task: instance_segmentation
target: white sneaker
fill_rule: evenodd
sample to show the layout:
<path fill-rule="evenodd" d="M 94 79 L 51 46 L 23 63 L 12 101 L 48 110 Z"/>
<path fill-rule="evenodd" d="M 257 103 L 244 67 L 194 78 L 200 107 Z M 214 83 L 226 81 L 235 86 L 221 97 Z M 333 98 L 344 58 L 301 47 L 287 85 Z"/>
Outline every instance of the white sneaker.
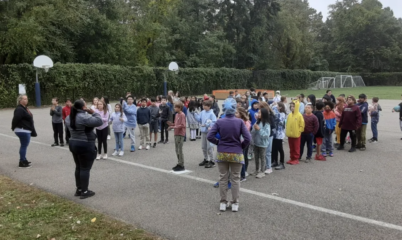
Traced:
<path fill-rule="evenodd" d="M 270 169 L 266 169 L 265 174 L 269 174 L 273 172 L 271 167 Z"/>
<path fill-rule="evenodd" d="M 141 150 L 143 149 L 142 145 L 140 145 L 138 149 Z"/>
<path fill-rule="evenodd" d="M 233 203 L 231 204 L 232 210 L 232 212 L 238 212 L 239 207 L 239 203 Z"/>
<path fill-rule="evenodd" d="M 220 211 L 225 212 L 227 208 L 231 207 L 230 206 L 230 202 L 226 202 L 228 203 L 220 203 Z"/>
<path fill-rule="evenodd" d="M 245 176 L 248 177 L 249 175 L 249 173 L 247 172 L 245 172 Z"/>
<path fill-rule="evenodd" d="M 119 154 L 119 156 L 124 156 L 124 151 L 120 151 Z"/>
<path fill-rule="evenodd" d="M 147 143 L 146 150 L 149 150 L 150 149 L 150 145 L 148 144 Z"/>
<path fill-rule="evenodd" d="M 101 158 L 101 154 L 98 154 L 96 158 L 96 160 L 100 160 Z"/>
<path fill-rule="evenodd" d="M 107 140 L 110 140 L 111 138 L 111 136 L 109 134 L 107 137 Z"/>
<path fill-rule="evenodd" d="M 112 156 L 116 156 L 120 153 L 116 150 L 115 150 L 112 155 Z"/>
<path fill-rule="evenodd" d="M 107 154 L 104 154 L 102 158 L 105 160 L 108 158 Z"/>
<path fill-rule="evenodd" d="M 257 174 L 256 178 L 260 178 L 258 179 L 265 177 L 265 174 L 262 172 L 261 172 Z"/>

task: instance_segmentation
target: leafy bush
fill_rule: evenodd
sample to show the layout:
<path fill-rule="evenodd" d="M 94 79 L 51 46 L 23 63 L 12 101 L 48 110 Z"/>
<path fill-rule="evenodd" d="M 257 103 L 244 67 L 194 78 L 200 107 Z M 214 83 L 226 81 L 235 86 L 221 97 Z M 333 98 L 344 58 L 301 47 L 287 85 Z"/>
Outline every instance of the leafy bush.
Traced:
<path fill-rule="evenodd" d="M 368 86 L 402 86 L 402 72 L 384 72 L 380 73 L 365 73 L 361 74 L 362 77 L 367 87 Z"/>

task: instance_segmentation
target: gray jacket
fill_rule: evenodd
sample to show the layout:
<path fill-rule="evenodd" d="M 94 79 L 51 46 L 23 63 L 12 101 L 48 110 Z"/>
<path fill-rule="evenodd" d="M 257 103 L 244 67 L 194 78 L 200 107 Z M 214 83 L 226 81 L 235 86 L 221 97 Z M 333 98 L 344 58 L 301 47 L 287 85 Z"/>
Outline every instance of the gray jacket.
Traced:
<path fill-rule="evenodd" d="M 52 117 L 52 123 L 61 123 L 63 122 L 62 115 L 62 108 L 61 106 L 57 106 L 56 105 L 55 110 L 50 109 L 50 114 Z"/>
<path fill-rule="evenodd" d="M 71 136 L 70 140 L 73 140 L 85 142 L 94 142 L 97 137 L 95 133 L 94 132 L 94 128 L 97 127 L 101 126 L 103 123 L 101 116 L 97 113 L 92 114 L 92 115 L 82 110 L 78 110 L 78 112 L 76 116 L 76 129 L 72 129 L 70 125 L 70 121 L 71 113 L 65 120 L 65 124 L 68 128 L 71 134 Z"/>

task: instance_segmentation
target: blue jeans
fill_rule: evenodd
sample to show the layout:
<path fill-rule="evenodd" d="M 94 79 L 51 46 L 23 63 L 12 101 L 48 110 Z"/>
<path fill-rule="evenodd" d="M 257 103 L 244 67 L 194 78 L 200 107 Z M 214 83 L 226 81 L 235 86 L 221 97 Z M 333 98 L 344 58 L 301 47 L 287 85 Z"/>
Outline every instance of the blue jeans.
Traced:
<path fill-rule="evenodd" d="M 326 130 L 324 134 L 323 142 L 321 151 L 322 153 L 331 152 L 333 151 L 333 130 Z"/>
<path fill-rule="evenodd" d="M 17 135 L 20 141 L 20 148 L 19 152 L 20 158 L 20 162 L 25 161 L 27 161 L 26 157 L 27 149 L 28 146 L 30 142 L 31 137 L 31 133 L 19 132 L 14 133 Z"/>
<path fill-rule="evenodd" d="M 271 165 L 272 161 L 271 162 L 272 148 L 273 140 L 273 136 L 272 136 L 270 137 L 269 138 L 269 143 L 266 149 L 266 157 L 265 155 L 266 163 L 266 169 L 271 169 Z"/>
<path fill-rule="evenodd" d="M 243 164 L 241 172 L 241 179 L 245 178 L 246 177 L 245 174 L 248 168 L 249 161 L 248 158 L 248 154 L 249 146 L 247 146 L 244 150 L 243 148 L 243 152 L 245 163 L 246 164 Z"/>
<path fill-rule="evenodd" d="M 304 150 L 305 145 L 307 142 L 307 158 L 311 158 L 312 156 L 313 149 L 312 144 L 314 140 L 314 135 L 312 133 L 306 134 L 307 133 L 302 133 L 301 136 L 300 154 L 299 160 L 300 158 L 301 160 Z"/>
<path fill-rule="evenodd" d="M 371 127 L 373 135 L 373 138 L 376 140 L 378 140 L 378 130 L 377 128 L 378 122 L 373 122 L 372 120 L 371 125 Z"/>
<path fill-rule="evenodd" d="M 124 151 L 123 133 L 124 132 L 114 132 L 115 140 L 116 144 L 115 149 L 115 151 L 119 151 L 119 149 L 122 151 Z"/>

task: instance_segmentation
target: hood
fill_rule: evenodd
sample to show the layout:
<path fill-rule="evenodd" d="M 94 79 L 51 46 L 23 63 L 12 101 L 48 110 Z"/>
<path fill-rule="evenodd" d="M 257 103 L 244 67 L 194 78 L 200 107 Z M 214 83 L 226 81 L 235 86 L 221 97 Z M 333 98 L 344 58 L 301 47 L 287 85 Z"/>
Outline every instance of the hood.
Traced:
<path fill-rule="evenodd" d="M 251 103 L 252 110 L 253 108 L 255 111 L 254 104 L 259 103 L 258 101 L 259 100 L 253 99 Z"/>
<path fill-rule="evenodd" d="M 226 115 L 234 115 L 236 111 L 237 104 L 235 100 L 232 98 L 228 98 L 228 100 L 227 98 L 223 104 L 223 111 L 225 114 Z"/>
<path fill-rule="evenodd" d="M 312 105 L 315 106 L 316 104 L 316 99 L 315 95 L 312 94 L 307 97 L 310 99 Z"/>

